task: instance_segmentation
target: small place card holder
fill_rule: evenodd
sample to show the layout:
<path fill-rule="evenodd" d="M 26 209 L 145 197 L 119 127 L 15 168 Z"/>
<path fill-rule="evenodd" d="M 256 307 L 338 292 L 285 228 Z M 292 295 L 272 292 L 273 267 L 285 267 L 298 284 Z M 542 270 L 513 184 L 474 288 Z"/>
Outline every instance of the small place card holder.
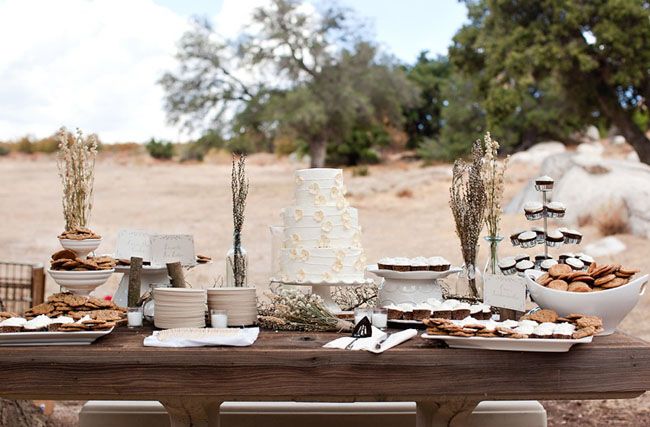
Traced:
<path fill-rule="evenodd" d="M 514 311 L 522 313 L 525 311 L 526 301 L 526 282 L 523 277 L 516 275 L 497 275 L 487 273 L 484 277 L 484 282 L 483 299 L 485 303 L 501 309 L 501 311 Z M 503 315 L 501 320 L 504 320 Z"/>

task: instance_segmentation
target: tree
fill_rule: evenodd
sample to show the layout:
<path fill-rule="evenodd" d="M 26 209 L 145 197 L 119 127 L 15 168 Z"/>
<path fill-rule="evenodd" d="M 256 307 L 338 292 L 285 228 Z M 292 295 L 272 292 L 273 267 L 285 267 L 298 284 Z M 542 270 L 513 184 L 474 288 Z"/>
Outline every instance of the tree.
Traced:
<path fill-rule="evenodd" d="M 541 130 L 546 132 L 557 131 L 554 120 L 565 130 L 606 119 L 617 127 L 636 150 L 643 162 L 650 163 L 650 142 L 635 117 L 650 106 L 650 27 L 650 2 L 626 0 L 595 0 L 591 1 L 547 0 L 523 3 L 516 0 L 466 0 L 469 12 L 470 23 L 459 30 L 450 49 L 450 59 L 464 74 L 480 76 L 480 90 L 485 96 L 485 105 L 489 123 L 511 116 L 528 103 L 536 110 L 541 105 L 535 102 L 543 97 L 557 113 L 555 117 L 541 117 L 548 122 Z"/>
<path fill-rule="evenodd" d="M 420 96 L 416 105 L 404 111 L 405 119 L 404 129 L 408 136 L 408 146 L 415 149 L 420 142 L 426 139 L 436 138 L 440 133 L 442 126 L 442 112 L 444 101 L 442 91 L 445 84 L 450 77 L 451 69 L 447 56 L 439 56 L 429 59 L 427 51 L 422 51 L 414 65 L 405 67 L 408 79 L 420 88 Z"/>
<path fill-rule="evenodd" d="M 199 127 L 208 123 L 214 127 L 214 121 L 232 121 L 231 134 L 238 139 L 255 133 L 271 142 L 276 134 L 294 134 L 308 145 L 312 167 L 322 167 L 325 163 L 328 144 L 342 144 L 358 128 L 370 129 L 377 125 L 401 127 L 403 118 L 401 107 L 415 101 L 418 91 L 406 78 L 403 71 L 389 58 L 379 56 L 376 47 L 362 37 L 362 27 L 355 22 L 349 10 L 333 6 L 313 11 L 311 4 L 292 0 L 273 0 L 269 6 L 257 9 L 248 28 L 236 40 L 219 41 L 207 22 L 198 22 L 196 28 L 182 37 L 177 57 L 182 65 L 178 73 L 166 73 L 160 81 L 167 93 L 165 105 L 170 121 L 190 127 Z M 267 83 L 248 84 L 238 76 L 243 69 Z M 235 111 L 234 120 L 225 117 L 227 111 Z"/>

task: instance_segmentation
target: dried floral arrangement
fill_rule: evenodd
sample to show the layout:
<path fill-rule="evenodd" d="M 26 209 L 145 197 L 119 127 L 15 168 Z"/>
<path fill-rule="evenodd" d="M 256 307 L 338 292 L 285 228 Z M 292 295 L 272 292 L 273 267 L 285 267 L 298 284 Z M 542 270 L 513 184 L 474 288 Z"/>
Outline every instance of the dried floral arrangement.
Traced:
<path fill-rule="evenodd" d="M 490 132 L 487 132 L 484 137 L 484 142 L 485 151 L 483 159 L 482 172 L 482 177 L 487 198 L 486 203 L 485 223 L 487 230 L 489 236 L 496 239 L 499 235 L 502 210 L 502 202 L 504 190 L 504 177 L 508 164 L 509 156 L 502 161 L 498 159 L 499 142 L 491 138 Z"/>
<path fill-rule="evenodd" d="M 478 246 L 478 242 L 484 221 L 487 199 L 482 176 L 483 148 L 479 139 L 473 145 L 471 162 L 467 163 L 462 160 L 456 160 L 453 167 L 452 182 L 450 189 L 450 205 L 455 222 L 457 235 L 460 241 L 463 257 L 468 273 L 468 278 L 471 297 L 478 297 L 478 289 L 476 283 L 475 270 Z"/>
<path fill-rule="evenodd" d="M 57 165 L 63 188 L 62 202 L 65 224 L 65 231 L 73 231 L 85 228 L 88 224 L 91 212 L 94 186 L 94 170 L 98 144 L 96 136 L 92 134 L 84 138 L 82 131 L 78 128 L 75 135 L 62 127 L 57 134 L 59 142 L 57 157 Z"/>
<path fill-rule="evenodd" d="M 236 287 L 243 287 L 246 282 L 247 269 L 246 260 L 242 252 L 241 233 L 244 225 L 246 201 L 249 188 L 249 181 L 246 175 L 245 165 L 246 161 L 246 155 L 241 155 L 238 160 L 233 155 L 231 178 L 232 201 L 233 215 L 233 247 L 234 253 L 231 266 Z"/>
<path fill-rule="evenodd" d="M 482 177 L 487 197 L 486 204 L 485 223 L 488 234 L 486 238 L 490 245 L 489 266 L 489 270 L 492 274 L 496 274 L 498 270 L 497 245 L 502 238 L 499 234 L 502 211 L 502 202 L 504 190 L 504 177 L 508 164 L 509 157 L 506 157 L 502 162 L 498 158 L 499 143 L 491 137 L 488 131 L 483 138 L 483 142 L 485 151 L 483 159 Z"/>
<path fill-rule="evenodd" d="M 271 302 L 261 305 L 258 309 L 258 322 L 261 327 L 275 330 L 306 331 L 316 332 L 321 331 L 351 331 L 353 324 L 335 317 L 324 305 L 320 296 L 299 291 L 280 287 L 267 295 Z"/>
<path fill-rule="evenodd" d="M 374 307 L 376 304 L 378 292 L 378 285 L 374 283 L 370 285 L 347 287 L 334 287 L 332 293 L 332 300 L 340 307 L 342 311 L 351 311 L 358 307 Z"/>

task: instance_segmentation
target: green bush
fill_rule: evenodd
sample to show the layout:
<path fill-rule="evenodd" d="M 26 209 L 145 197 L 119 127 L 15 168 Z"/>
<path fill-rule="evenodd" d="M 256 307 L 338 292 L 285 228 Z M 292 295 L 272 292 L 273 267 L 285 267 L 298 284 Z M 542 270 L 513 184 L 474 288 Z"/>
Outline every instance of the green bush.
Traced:
<path fill-rule="evenodd" d="M 145 146 L 148 152 L 153 158 L 161 160 L 170 160 L 173 156 L 173 146 L 171 142 L 162 141 L 158 141 L 153 138 L 152 137 L 148 143 Z"/>
<path fill-rule="evenodd" d="M 0 156 L 6 156 L 10 153 L 10 149 L 4 145 L 0 144 Z"/>
<path fill-rule="evenodd" d="M 355 129 L 347 139 L 339 144 L 332 143 L 328 144 L 327 153 L 327 163 L 334 165 L 352 165 L 378 163 L 381 159 L 378 148 L 388 146 L 391 140 L 389 134 L 382 127 L 376 126 L 369 129 Z"/>

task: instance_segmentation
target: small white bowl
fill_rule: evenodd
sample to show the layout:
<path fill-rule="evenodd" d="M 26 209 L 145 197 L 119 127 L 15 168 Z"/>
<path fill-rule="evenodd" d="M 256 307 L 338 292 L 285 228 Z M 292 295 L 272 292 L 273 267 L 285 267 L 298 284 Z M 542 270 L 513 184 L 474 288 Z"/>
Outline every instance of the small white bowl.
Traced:
<path fill-rule="evenodd" d="M 82 271 L 65 271 L 48 269 L 47 272 L 55 281 L 58 285 L 75 294 L 80 295 L 88 295 L 95 289 L 105 283 L 114 272 L 114 269 L 106 270 Z"/>
<path fill-rule="evenodd" d="M 644 275 L 620 287 L 601 291 L 584 293 L 563 291 L 547 288 L 534 281 L 530 276 L 526 275 L 528 289 L 532 298 L 541 308 L 554 310 L 561 316 L 575 313 L 599 316 L 603 321 L 603 332 L 597 335 L 611 335 L 621 322 L 636 305 L 644 293 L 649 275 Z"/>
<path fill-rule="evenodd" d="M 75 252 L 79 258 L 84 259 L 88 256 L 88 254 L 96 250 L 102 242 L 101 238 L 97 239 L 86 239 L 82 240 L 64 239 L 59 239 L 60 243 L 63 248 L 71 250 Z"/>

